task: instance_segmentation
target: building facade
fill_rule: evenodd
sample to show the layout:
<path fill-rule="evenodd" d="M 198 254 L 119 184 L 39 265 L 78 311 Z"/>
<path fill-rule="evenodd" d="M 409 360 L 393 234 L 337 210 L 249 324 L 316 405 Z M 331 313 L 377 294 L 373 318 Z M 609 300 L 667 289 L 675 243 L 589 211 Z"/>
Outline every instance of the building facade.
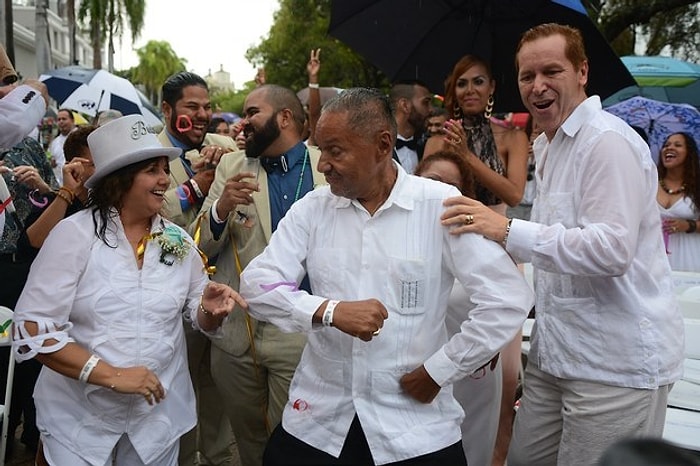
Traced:
<path fill-rule="evenodd" d="M 15 51 L 15 67 L 21 76 L 28 78 L 38 78 L 45 70 L 38 70 L 36 56 L 35 14 L 36 0 L 13 0 L 14 39 Z M 70 54 L 69 25 L 66 12 L 65 0 L 49 0 L 49 7 L 47 11 L 50 44 L 51 48 L 51 60 L 53 68 L 58 68 L 70 65 Z M 93 63 L 93 52 L 88 33 L 76 26 L 76 58 L 79 65 L 91 68 Z M 76 0 L 75 9 L 77 13 L 80 0 Z"/>

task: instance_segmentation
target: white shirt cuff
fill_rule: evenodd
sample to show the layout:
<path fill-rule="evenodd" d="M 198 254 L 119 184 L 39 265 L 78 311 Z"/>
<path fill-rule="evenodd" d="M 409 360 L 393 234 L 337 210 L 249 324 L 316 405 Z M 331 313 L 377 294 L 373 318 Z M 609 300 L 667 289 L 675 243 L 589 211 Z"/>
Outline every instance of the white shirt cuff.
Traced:
<path fill-rule="evenodd" d="M 217 207 L 219 199 L 218 199 L 213 202 L 213 203 L 211 207 L 211 217 L 214 221 L 214 222 L 218 224 L 225 224 L 228 218 L 228 214 L 223 220 L 218 218 L 217 211 Z"/>

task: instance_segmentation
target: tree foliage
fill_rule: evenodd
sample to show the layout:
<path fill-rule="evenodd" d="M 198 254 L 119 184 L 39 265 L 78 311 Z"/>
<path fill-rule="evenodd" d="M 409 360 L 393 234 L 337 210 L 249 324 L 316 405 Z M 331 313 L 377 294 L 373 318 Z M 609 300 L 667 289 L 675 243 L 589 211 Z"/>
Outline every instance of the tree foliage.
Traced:
<path fill-rule="evenodd" d="M 161 41 L 151 40 L 144 46 L 136 50 L 139 62 L 136 67 L 131 69 L 130 76 L 133 83 L 143 85 L 150 100 L 156 103 L 160 101 L 160 92 L 162 85 L 168 77 L 175 73 L 186 69 L 186 60 L 178 56 L 167 41 Z"/>
<path fill-rule="evenodd" d="M 590 15 L 597 23 L 602 33 L 612 44 L 619 55 L 633 55 L 637 33 L 641 33 L 646 40 L 645 55 L 659 55 L 662 51 L 692 61 L 698 61 L 700 57 L 697 45 L 700 41 L 700 1 L 694 0 L 583 0 Z"/>
<path fill-rule="evenodd" d="M 275 14 L 274 21 L 267 38 L 247 51 L 246 57 L 253 65 L 265 67 L 267 82 L 278 84 L 297 90 L 306 87 L 308 81 L 306 66 L 311 49 L 320 48 L 322 65 L 320 76 L 321 86 L 346 88 L 356 86 L 384 87 L 389 83 L 379 70 L 338 40 L 327 35 L 330 18 L 330 0 L 280 0 L 280 8 Z"/>
<path fill-rule="evenodd" d="M 266 68 L 267 82 L 280 84 L 297 90 L 307 86 L 307 77 L 305 68 L 311 48 L 322 48 L 321 85 L 345 88 L 355 86 L 386 87 L 389 83 L 380 71 L 339 41 L 327 34 L 330 18 L 331 0 L 280 0 L 280 7 L 276 13 L 268 37 L 247 51 L 246 57 L 253 65 Z M 698 48 L 700 27 L 699 0 L 582 0 L 594 22 L 619 55 L 633 55 L 638 34 L 648 37 L 646 55 L 658 55 L 661 51 L 693 61 L 700 59 Z"/>
<path fill-rule="evenodd" d="M 94 57 L 93 68 L 102 68 L 102 59 L 101 52 L 105 40 L 107 40 L 108 48 L 108 70 L 113 72 L 114 41 L 115 37 L 122 39 L 125 28 L 125 20 L 128 21 L 128 26 L 131 33 L 131 41 L 133 42 L 139 37 L 144 25 L 146 0 L 82 0 L 78 12 L 78 19 L 81 24 L 89 28 Z"/>

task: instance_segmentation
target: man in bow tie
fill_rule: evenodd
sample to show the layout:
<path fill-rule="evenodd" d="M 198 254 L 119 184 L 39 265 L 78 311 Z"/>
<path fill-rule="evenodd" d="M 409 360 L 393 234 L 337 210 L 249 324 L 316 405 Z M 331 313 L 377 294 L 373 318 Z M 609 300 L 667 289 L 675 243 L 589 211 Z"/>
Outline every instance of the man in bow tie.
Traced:
<path fill-rule="evenodd" d="M 246 138 L 245 151 L 226 155 L 220 160 L 212 186 L 200 212 L 200 219 L 191 226 L 192 234 L 199 228 L 201 235 L 200 247 L 209 256 L 218 255 L 216 273 L 212 279 L 238 289 L 240 271 L 263 251 L 280 221 L 295 202 L 319 184 L 325 184 L 324 178 L 316 169 L 320 153 L 316 148 L 306 147 L 302 140 L 305 116 L 301 102 L 293 91 L 277 85 L 263 85 L 250 92 L 244 103 L 244 133 Z M 289 386 L 306 340 L 301 333 L 283 333 L 273 324 L 257 321 L 238 308 L 223 326 L 224 338 L 214 340 L 211 355 L 213 377 L 224 397 L 223 407 L 231 420 L 243 466 L 262 465 L 262 455 L 271 431 L 280 422 L 282 410 L 287 400 Z M 252 168 L 249 161 L 259 159 L 260 163 Z M 304 280 L 298 287 L 309 289 Z"/>
<path fill-rule="evenodd" d="M 430 113 L 432 94 L 424 83 L 417 81 L 401 81 L 392 86 L 389 96 L 393 106 L 398 129 L 395 150 L 395 156 L 406 172 L 412 174 L 420 159 L 418 149 L 418 139 L 424 128 L 425 122 Z"/>

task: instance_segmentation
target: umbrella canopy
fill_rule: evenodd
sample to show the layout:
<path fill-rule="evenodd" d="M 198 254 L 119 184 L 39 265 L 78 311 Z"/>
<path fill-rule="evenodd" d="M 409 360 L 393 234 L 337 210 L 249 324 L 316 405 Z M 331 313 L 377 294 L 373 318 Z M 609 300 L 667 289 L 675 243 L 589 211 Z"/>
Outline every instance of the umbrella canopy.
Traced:
<path fill-rule="evenodd" d="M 391 80 L 418 79 L 424 82 L 435 92 L 443 92 L 445 79 L 458 59 L 467 54 L 477 55 L 490 63 L 496 84 L 495 107 L 496 112 L 523 111 L 524 107 L 520 99 L 514 61 L 515 50 L 523 32 L 537 24 L 555 22 L 576 27 L 583 33 L 590 65 L 588 91 L 604 98 L 622 88 L 635 84 L 633 78 L 585 12 L 579 0 L 371 0 L 332 0 L 329 33 L 347 44 L 384 72 Z"/>
<path fill-rule="evenodd" d="M 663 102 L 680 103 L 690 104 L 700 109 L 700 65 L 675 59 L 670 57 L 654 56 L 647 57 L 639 56 L 626 56 L 621 59 L 636 81 L 637 85 L 624 88 L 603 101 L 603 106 L 609 106 L 626 100 L 634 96 L 640 96 Z"/>
<path fill-rule="evenodd" d="M 333 87 L 319 87 L 320 95 L 321 105 L 326 104 L 324 103 L 337 95 L 344 89 Z M 310 88 L 306 87 L 297 92 L 297 95 L 304 106 L 308 104 L 309 89 Z"/>
<path fill-rule="evenodd" d="M 700 65 L 676 59 L 671 57 L 657 56 L 623 56 L 622 61 L 640 86 L 665 86 L 682 87 L 693 83 L 700 79 Z"/>
<path fill-rule="evenodd" d="M 101 111 L 109 109 L 119 110 L 123 115 L 138 114 L 145 114 L 137 89 L 127 80 L 103 70 L 88 69 L 78 66 L 71 66 L 52 70 L 40 76 L 40 80 L 46 84 L 50 96 L 57 101 L 59 107 L 71 109 L 93 117 Z"/>
<path fill-rule="evenodd" d="M 648 137 L 652 157 L 657 161 L 662 146 L 666 138 L 671 134 L 677 132 L 685 132 L 694 137 L 695 141 L 700 143 L 700 111 L 690 105 L 661 102 L 641 97 L 633 97 L 627 100 L 606 108 L 607 111 L 621 118 L 630 125 L 644 129 Z"/>

